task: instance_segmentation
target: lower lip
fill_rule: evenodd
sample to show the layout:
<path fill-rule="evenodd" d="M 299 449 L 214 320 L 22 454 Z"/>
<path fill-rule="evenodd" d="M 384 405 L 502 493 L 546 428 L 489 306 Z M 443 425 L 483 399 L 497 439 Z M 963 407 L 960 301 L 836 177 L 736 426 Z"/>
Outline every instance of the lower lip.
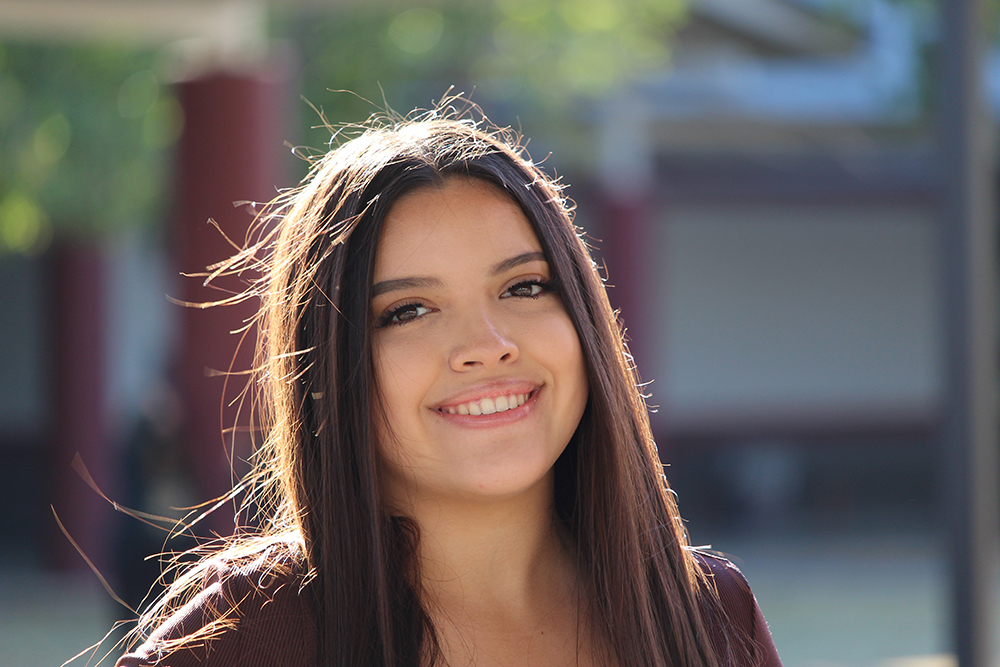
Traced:
<path fill-rule="evenodd" d="M 488 415 L 467 415 L 453 414 L 437 410 L 433 411 L 447 423 L 453 424 L 464 427 L 481 428 L 489 428 L 501 426 L 519 421 L 527 417 L 536 407 L 541 388 L 533 391 L 525 403 L 517 407 Z"/>

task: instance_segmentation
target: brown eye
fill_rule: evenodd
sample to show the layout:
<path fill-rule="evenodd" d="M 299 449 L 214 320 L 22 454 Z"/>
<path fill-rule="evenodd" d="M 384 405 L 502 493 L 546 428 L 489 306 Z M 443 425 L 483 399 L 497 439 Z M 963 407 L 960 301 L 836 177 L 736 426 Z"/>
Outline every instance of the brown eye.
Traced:
<path fill-rule="evenodd" d="M 524 281 L 516 284 L 507 289 L 503 296 L 536 298 L 546 291 L 544 286 L 541 282 L 535 281 Z"/>
<path fill-rule="evenodd" d="M 380 318 L 378 326 L 381 327 L 405 324 L 417 319 L 430 312 L 431 309 L 419 303 L 403 304 L 388 311 Z"/>
<path fill-rule="evenodd" d="M 415 319 L 421 315 L 421 310 L 427 310 L 417 305 L 409 305 L 411 306 L 406 306 L 396 311 L 393 316 L 393 320 L 399 322 L 406 322 Z"/>

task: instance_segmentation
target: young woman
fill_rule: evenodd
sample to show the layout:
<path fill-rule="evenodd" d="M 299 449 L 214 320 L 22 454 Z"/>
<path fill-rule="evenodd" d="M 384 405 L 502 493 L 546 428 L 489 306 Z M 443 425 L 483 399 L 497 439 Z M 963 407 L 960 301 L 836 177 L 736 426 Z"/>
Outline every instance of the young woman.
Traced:
<path fill-rule="evenodd" d="M 647 415 L 612 308 L 558 185 L 528 160 L 511 136 L 449 113 L 433 112 L 415 120 L 371 123 L 364 133 L 319 159 L 302 185 L 284 198 L 263 241 L 231 260 L 223 270 L 263 269 L 258 285 L 262 400 L 269 436 L 258 453 L 255 501 L 265 507 L 265 526 L 190 569 L 142 622 L 149 635 L 119 665 L 443 666 L 560 665 L 771 667 L 781 664 L 746 580 L 728 562 L 690 549 L 650 433 Z"/>

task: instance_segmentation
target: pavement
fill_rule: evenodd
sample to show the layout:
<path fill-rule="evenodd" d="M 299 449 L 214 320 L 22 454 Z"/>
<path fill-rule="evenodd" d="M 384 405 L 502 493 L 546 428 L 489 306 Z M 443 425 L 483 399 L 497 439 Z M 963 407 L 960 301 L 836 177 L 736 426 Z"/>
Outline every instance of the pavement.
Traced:
<path fill-rule="evenodd" d="M 714 546 L 732 555 L 750 582 L 771 629 L 775 643 L 785 667 L 955 667 L 956 661 L 949 653 L 948 571 L 943 546 L 928 535 L 884 535 L 865 537 L 788 538 L 757 542 L 724 541 Z"/>
<path fill-rule="evenodd" d="M 126 618 L 129 612 L 112 601 L 93 575 L 59 574 L 23 567 L 0 570 L 0 667 L 58 667 L 78 653 L 95 644 L 111 629 L 116 618 Z M 89 655 L 71 663 L 77 666 L 87 665 Z M 89 665 L 97 665 L 98 659 L 89 659 Z M 110 658 L 104 664 L 113 665 L 114 660 Z"/>

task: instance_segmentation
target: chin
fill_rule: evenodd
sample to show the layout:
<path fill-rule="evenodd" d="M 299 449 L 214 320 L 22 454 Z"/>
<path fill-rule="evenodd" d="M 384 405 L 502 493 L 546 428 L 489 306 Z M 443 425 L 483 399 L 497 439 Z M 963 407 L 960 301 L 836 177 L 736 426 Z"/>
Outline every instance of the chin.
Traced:
<path fill-rule="evenodd" d="M 533 496 L 538 493 L 551 493 L 554 476 L 551 465 L 545 468 L 527 471 L 522 468 L 503 472 L 497 471 L 488 475 L 479 475 L 461 485 L 460 495 L 471 500 L 486 500 L 493 501 L 514 500 L 522 496 Z"/>

